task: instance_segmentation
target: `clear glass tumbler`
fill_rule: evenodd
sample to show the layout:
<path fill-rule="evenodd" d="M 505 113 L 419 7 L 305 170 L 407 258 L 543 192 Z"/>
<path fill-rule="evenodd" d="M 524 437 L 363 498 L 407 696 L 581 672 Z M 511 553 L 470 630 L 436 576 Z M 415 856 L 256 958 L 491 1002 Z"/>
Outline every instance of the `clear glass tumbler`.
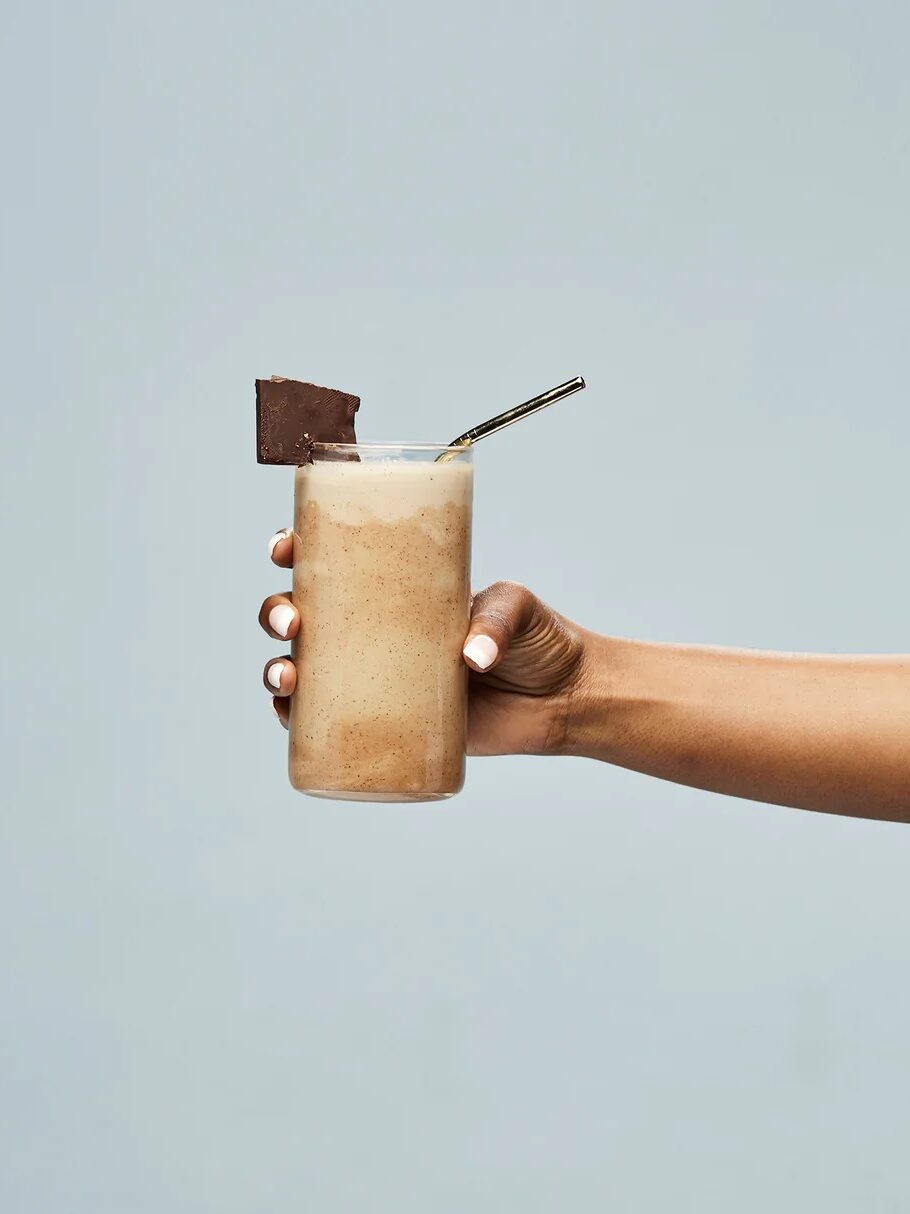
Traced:
<path fill-rule="evenodd" d="M 293 600 L 301 616 L 299 640 L 292 648 L 298 677 L 290 714 L 289 771 L 292 786 L 309 795 L 339 799 L 390 802 L 441 800 L 459 792 L 464 780 L 467 672 L 460 654 L 469 622 L 473 470 L 471 449 L 421 445 L 324 444 L 316 448 L 314 462 L 295 469 Z"/>

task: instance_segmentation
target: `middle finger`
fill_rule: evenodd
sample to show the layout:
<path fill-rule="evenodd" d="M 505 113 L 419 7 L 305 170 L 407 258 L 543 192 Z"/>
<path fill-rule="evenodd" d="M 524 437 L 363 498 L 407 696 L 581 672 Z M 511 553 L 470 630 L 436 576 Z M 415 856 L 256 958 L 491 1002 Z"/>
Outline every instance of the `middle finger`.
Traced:
<path fill-rule="evenodd" d="M 299 629 L 299 616 L 288 594 L 274 594 L 264 600 L 259 613 L 259 624 L 274 639 L 285 640 L 295 637 Z"/>

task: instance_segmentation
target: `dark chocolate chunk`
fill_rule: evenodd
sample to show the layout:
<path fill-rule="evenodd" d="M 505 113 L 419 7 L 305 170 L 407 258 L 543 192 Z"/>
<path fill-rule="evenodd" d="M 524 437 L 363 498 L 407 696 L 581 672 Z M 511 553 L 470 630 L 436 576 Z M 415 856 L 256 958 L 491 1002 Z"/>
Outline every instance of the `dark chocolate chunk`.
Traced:
<path fill-rule="evenodd" d="M 314 384 L 274 376 L 267 380 L 256 379 L 257 430 L 257 458 L 259 463 L 297 465 L 312 462 L 314 445 L 318 443 L 355 444 L 354 416 L 360 406 L 360 398 L 336 389 L 321 387 Z"/>

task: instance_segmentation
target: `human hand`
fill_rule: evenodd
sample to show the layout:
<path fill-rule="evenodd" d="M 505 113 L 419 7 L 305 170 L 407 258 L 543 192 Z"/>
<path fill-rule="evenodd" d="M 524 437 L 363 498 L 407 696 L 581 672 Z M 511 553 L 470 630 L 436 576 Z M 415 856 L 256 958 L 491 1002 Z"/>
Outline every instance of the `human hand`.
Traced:
<path fill-rule="evenodd" d="M 512 582 L 497 582 L 474 597 L 464 654 L 470 673 L 468 753 L 474 755 L 565 752 L 571 711 L 583 678 L 586 634 L 547 606 L 526 588 Z M 262 627 L 274 639 L 289 640 L 297 636 L 300 620 L 288 592 L 270 595 L 263 603 L 258 617 Z M 284 725 L 288 725 L 289 699 L 296 687 L 296 670 L 288 654 L 268 661 L 263 674 L 264 684 L 273 697 L 274 709 Z M 272 562 L 283 569 L 292 567 L 292 536 L 288 529 L 275 534 L 269 544 Z"/>
<path fill-rule="evenodd" d="M 473 755 L 562 753 L 567 749 L 569 724 L 584 674 L 586 634 L 521 585 L 504 581 L 495 583 L 473 597 L 469 630 L 463 652 L 470 669 L 468 753 Z"/>

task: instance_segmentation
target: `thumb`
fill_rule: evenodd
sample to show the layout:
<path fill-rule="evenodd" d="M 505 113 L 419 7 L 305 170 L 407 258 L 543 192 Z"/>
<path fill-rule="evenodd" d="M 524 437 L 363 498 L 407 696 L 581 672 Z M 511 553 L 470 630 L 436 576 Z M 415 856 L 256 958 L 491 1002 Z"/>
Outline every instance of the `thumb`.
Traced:
<path fill-rule="evenodd" d="M 481 672 L 489 671 L 502 659 L 514 637 L 526 629 L 531 621 L 537 602 L 533 594 L 524 586 L 510 582 L 497 582 L 474 597 L 469 632 L 463 647 L 463 655 L 470 667 Z"/>

